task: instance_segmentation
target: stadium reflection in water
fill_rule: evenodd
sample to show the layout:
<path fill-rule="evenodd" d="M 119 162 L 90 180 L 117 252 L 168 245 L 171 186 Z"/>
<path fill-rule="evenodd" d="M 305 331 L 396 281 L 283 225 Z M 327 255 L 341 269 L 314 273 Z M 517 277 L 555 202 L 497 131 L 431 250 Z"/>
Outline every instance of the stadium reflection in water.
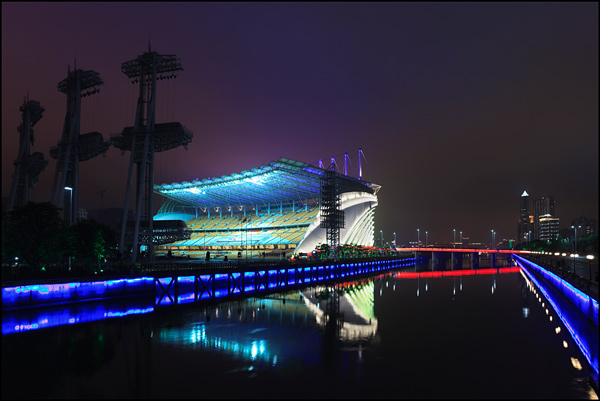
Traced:
<path fill-rule="evenodd" d="M 544 295 L 526 273 L 515 267 L 475 272 L 466 270 L 448 275 L 437 272 L 419 273 L 414 271 L 392 272 L 356 281 L 310 288 L 229 302 L 201 303 L 153 309 L 153 298 L 136 303 L 90 304 L 86 306 L 45 309 L 47 322 L 57 321 L 57 326 L 3 335 L 3 397 L 44 398 L 124 398 L 285 397 L 369 397 L 426 398 L 437 397 L 596 398 L 587 381 L 590 367 L 568 330 L 548 305 L 539 301 Z M 30 324 L 38 318 L 34 309 L 23 315 L 3 315 L 3 324 Z M 21 386 L 23 376 L 36 385 Z"/>

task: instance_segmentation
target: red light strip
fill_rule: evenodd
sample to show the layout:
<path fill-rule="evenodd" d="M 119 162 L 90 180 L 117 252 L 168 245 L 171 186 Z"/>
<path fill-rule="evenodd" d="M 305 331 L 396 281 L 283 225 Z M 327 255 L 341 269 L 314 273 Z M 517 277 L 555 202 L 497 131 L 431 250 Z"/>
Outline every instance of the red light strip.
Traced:
<path fill-rule="evenodd" d="M 532 251 L 522 250 L 500 250 L 478 249 L 474 249 L 462 248 L 458 249 L 450 248 L 431 248 L 395 248 L 396 251 L 401 252 L 416 252 L 414 251 L 423 252 L 451 252 L 474 253 L 507 253 L 524 254 L 528 254 Z"/>
<path fill-rule="evenodd" d="M 506 268 L 502 268 L 494 269 L 490 268 L 486 269 L 472 269 L 448 271 L 415 272 L 400 272 L 395 275 L 396 278 L 405 279 L 417 278 L 421 277 L 425 278 L 438 277 L 461 276 L 478 275 L 500 274 L 520 272 L 521 268 L 519 267 L 508 267 Z"/>

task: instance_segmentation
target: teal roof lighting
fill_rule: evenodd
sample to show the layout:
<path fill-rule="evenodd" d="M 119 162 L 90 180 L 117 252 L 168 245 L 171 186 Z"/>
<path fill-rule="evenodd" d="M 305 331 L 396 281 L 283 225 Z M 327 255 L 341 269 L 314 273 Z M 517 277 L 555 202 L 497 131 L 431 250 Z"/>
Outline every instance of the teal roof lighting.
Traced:
<path fill-rule="evenodd" d="M 154 192 L 176 201 L 181 204 L 194 207 L 216 207 L 287 202 L 309 199 L 318 198 L 320 193 L 320 182 L 326 170 L 298 161 L 283 158 L 250 170 L 214 178 L 206 178 L 201 180 L 185 181 L 178 183 L 155 185 Z M 340 174 L 342 179 L 341 186 L 347 190 L 357 190 L 374 193 L 379 189 L 378 185 Z"/>

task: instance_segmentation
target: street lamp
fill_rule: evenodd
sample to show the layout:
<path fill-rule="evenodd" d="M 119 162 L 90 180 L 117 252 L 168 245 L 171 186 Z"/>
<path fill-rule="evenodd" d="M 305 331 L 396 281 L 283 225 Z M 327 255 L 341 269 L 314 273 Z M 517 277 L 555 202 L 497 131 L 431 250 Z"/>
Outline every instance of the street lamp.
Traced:
<path fill-rule="evenodd" d="M 418 249 L 420 242 L 420 229 L 417 229 L 418 237 L 417 243 L 416 246 Z"/>
<path fill-rule="evenodd" d="M 381 240 L 381 247 L 383 250 L 384 245 L 383 247 L 383 234 L 382 230 L 380 230 Z"/>
<path fill-rule="evenodd" d="M 426 231 L 426 249 L 428 246 L 428 231 Z"/>
<path fill-rule="evenodd" d="M 394 231 L 394 248 L 398 247 L 397 246 L 396 238 L 396 234 Z"/>
<path fill-rule="evenodd" d="M 453 247 L 456 248 L 456 240 L 455 236 L 456 232 L 456 229 L 453 229 L 454 236 L 453 239 L 454 237 L 453 243 Z"/>
<path fill-rule="evenodd" d="M 70 192 L 69 212 L 69 225 L 72 225 L 72 198 L 73 188 L 69 187 L 65 187 L 65 190 L 69 190 Z M 68 259 L 68 266 L 69 264 L 68 270 L 71 271 L 71 256 L 69 256 Z"/>
<path fill-rule="evenodd" d="M 574 229 L 575 238 L 574 247 L 575 245 L 574 252 L 572 253 L 577 253 L 577 228 L 576 226 L 572 226 L 570 227 Z M 578 227 L 581 228 L 581 226 Z"/>
<path fill-rule="evenodd" d="M 72 225 L 72 214 L 73 216 L 72 209 L 72 195 L 73 189 L 70 187 L 65 187 L 65 191 L 66 190 L 70 191 L 70 195 L 69 212 L 69 225 Z"/>
<path fill-rule="evenodd" d="M 495 245 L 495 231 L 493 230 L 491 230 L 492 238 L 492 250 L 494 249 Z"/>
<path fill-rule="evenodd" d="M 462 247 L 462 231 L 460 231 L 460 239 L 461 249 Z"/>

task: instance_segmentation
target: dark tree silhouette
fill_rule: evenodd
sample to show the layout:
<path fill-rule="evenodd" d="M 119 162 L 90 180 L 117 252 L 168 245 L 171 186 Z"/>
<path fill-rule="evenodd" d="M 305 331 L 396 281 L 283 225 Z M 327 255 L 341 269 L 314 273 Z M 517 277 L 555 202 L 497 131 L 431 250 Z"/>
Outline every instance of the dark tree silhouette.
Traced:
<path fill-rule="evenodd" d="M 39 203 L 29 202 L 25 206 L 12 210 L 3 221 L 2 244 L 2 254 L 4 262 L 14 262 L 16 257 L 22 263 L 36 270 L 40 269 L 44 264 L 58 262 L 68 251 L 68 226 L 60 219 L 58 209 L 49 202 Z"/>
<path fill-rule="evenodd" d="M 93 274 L 99 266 L 102 259 L 108 256 L 116 247 L 116 233 L 112 228 L 93 219 L 88 219 L 80 221 L 72 227 L 72 233 L 73 255 L 78 264 L 83 264 L 86 270 Z"/>

